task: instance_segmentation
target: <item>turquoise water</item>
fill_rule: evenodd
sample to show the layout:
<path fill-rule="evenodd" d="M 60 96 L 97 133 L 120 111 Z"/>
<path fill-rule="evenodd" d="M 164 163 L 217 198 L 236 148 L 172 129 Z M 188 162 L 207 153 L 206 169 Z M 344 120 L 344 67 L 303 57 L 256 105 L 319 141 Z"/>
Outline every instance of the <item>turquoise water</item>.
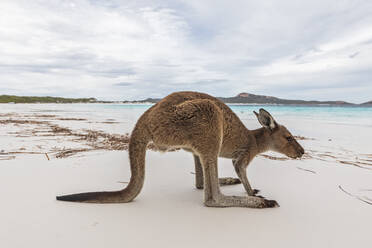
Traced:
<path fill-rule="evenodd" d="M 253 120 L 255 117 L 252 111 L 258 111 L 261 107 L 270 112 L 277 120 L 292 119 L 296 119 L 318 121 L 334 123 L 350 124 L 355 125 L 372 126 L 372 107 L 341 107 L 319 106 L 297 106 L 275 105 L 235 105 L 231 104 L 230 107 L 242 120 Z M 127 122 L 135 122 L 142 113 L 153 105 L 147 104 L 4 104 L 0 110 L 0 112 L 34 112 L 55 113 L 63 115 L 70 115 L 82 117 L 86 116 L 91 117 L 93 116 L 99 119 L 115 119 Z"/>
<path fill-rule="evenodd" d="M 356 124 L 372 126 L 372 107 L 342 107 L 320 106 L 297 106 L 275 105 L 228 105 L 241 119 L 251 119 L 255 118 L 252 112 L 257 111 L 261 108 L 263 108 L 270 112 L 274 117 L 281 118 L 297 118 L 313 120 L 317 120 L 331 122 L 351 124 Z M 142 113 L 152 105 L 140 104 L 132 104 L 128 105 L 124 104 L 100 104 L 95 106 L 100 109 L 104 109 L 107 111 L 126 113 L 130 112 L 135 113 Z"/>
<path fill-rule="evenodd" d="M 283 105 L 277 106 L 267 106 L 259 105 L 255 106 L 249 105 L 228 105 L 236 112 L 251 112 L 260 108 L 264 108 L 268 111 L 277 115 L 282 115 L 297 116 L 303 118 L 307 118 L 326 119 L 324 120 L 337 118 L 338 119 L 350 119 L 354 118 L 361 119 L 368 119 L 372 120 L 372 108 L 364 107 L 341 107 L 319 106 L 287 106 Z"/>

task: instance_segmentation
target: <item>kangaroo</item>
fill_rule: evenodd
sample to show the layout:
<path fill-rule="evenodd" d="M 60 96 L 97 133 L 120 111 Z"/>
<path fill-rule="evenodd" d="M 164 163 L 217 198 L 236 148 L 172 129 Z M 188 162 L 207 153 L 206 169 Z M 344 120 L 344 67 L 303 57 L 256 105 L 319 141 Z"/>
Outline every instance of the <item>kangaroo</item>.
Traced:
<path fill-rule="evenodd" d="M 204 189 L 204 205 L 210 207 L 235 207 L 268 208 L 279 206 L 275 200 L 267 200 L 261 196 L 257 196 L 258 190 L 252 189 L 247 177 L 246 171 L 247 167 L 255 156 L 269 150 L 278 152 L 292 158 L 299 158 L 304 154 L 304 150 L 288 130 L 283 126 L 278 124 L 268 112 L 262 109 L 254 113 L 262 127 L 255 130 L 248 130 L 237 116 L 228 106 L 218 99 L 207 94 L 195 92 L 176 92 L 167 96 L 147 110 L 138 120 L 132 132 L 129 144 L 129 154 L 131 173 L 129 184 L 123 190 L 103 192 L 91 192 L 60 196 L 56 196 L 57 200 L 65 201 L 95 203 L 126 203 L 132 201 L 140 192 L 144 184 L 145 170 L 145 157 L 147 145 L 151 142 L 162 151 L 173 148 L 180 148 L 192 153 L 194 157 L 196 181 L 195 185 L 197 189 Z M 239 178 L 218 178 L 218 172 L 217 163 L 218 157 L 230 158 Z M 228 185 L 242 183 L 249 196 L 225 196 L 220 191 L 219 185 Z"/>

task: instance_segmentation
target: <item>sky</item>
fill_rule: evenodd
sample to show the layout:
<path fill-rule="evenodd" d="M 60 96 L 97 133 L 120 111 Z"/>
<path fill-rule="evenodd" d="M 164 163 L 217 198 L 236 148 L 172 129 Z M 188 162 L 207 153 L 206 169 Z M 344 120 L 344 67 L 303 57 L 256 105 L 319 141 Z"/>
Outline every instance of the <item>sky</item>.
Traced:
<path fill-rule="evenodd" d="M 292 99 L 319 100 L 343 100 L 355 103 L 360 103 L 372 100 L 372 0 L 314 0 L 310 1 L 282 0 L 253 1 L 249 0 L 222 1 L 216 0 L 171 0 L 167 1 L 151 0 L 109 0 L 105 1 L 93 0 L 32 0 L 0 0 L 0 94 L 76 97 L 95 97 L 101 100 L 128 100 L 163 97 L 175 91 L 199 91 L 218 96 L 234 96 L 242 92 Z"/>

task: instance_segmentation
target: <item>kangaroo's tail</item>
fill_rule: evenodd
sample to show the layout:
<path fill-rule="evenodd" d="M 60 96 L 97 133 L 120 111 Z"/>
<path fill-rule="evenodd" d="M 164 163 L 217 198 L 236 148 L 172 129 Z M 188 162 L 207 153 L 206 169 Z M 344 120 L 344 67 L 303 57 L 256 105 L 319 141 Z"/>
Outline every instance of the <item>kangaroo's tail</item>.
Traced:
<path fill-rule="evenodd" d="M 73 194 L 69 195 L 57 196 L 56 199 L 62 201 L 80 202 L 95 203 L 124 203 L 132 201 L 140 192 L 142 188 L 144 183 L 145 169 L 145 162 L 146 148 L 149 141 L 149 136 L 148 132 L 145 127 L 141 128 L 138 122 L 132 133 L 129 144 L 129 155 L 131 172 L 131 176 L 129 184 L 123 190 L 115 191 L 92 192 Z"/>

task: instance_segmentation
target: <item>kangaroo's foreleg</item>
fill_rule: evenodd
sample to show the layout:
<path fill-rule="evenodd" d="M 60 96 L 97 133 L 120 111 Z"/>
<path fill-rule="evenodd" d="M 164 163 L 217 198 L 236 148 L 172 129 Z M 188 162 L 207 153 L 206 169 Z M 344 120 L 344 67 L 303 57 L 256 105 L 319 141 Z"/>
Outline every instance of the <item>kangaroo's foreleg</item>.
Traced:
<path fill-rule="evenodd" d="M 250 161 L 249 156 L 248 158 L 242 157 L 241 157 L 236 160 L 233 160 L 233 164 L 236 172 L 242 183 L 245 189 L 249 196 L 253 196 L 257 194 L 259 191 L 260 190 L 254 189 L 252 189 L 247 177 L 246 169 Z"/>
<path fill-rule="evenodd" d="M 200 161 L 199 157 L 196 155 L 194 155 L 195 169 L 195 180 L 196 178 L 195 184 L 197 189 L 203 189 L 204 180 L 203 177 L 203 170 Z"/>
<path fill-rule="evenodd" d="M 195 170 L 195 184 L 197 189 L 203 189 L 204 183 L 203 175 L 203 171 L 202 166 L 200 162 L 199 156 L 195 155 L 194 154 Z M 229 185 L 240 184 L 241 182 L 239 178 L 227 177 L 223 177 L 225 178 L 219 178 L 219 183 L 221 186 L 225 185 Z"/>
<path fill-rule="evenodd" d="M 279 205 L 275 201 L 271 200 L 267 200 L 263 198 L 254 196 L 240 197 L 242 196 L 226 196 L 221 193 L 219 187 L 218 178 L 217 161 L 217 157 L 213 158 L 203 157 L 205 158 L 201 158 L 202 162 L 203 169 L 204 175 L 204 205 L 211 207 L 241 207 L 260 208 L 275 207 Z"/>

